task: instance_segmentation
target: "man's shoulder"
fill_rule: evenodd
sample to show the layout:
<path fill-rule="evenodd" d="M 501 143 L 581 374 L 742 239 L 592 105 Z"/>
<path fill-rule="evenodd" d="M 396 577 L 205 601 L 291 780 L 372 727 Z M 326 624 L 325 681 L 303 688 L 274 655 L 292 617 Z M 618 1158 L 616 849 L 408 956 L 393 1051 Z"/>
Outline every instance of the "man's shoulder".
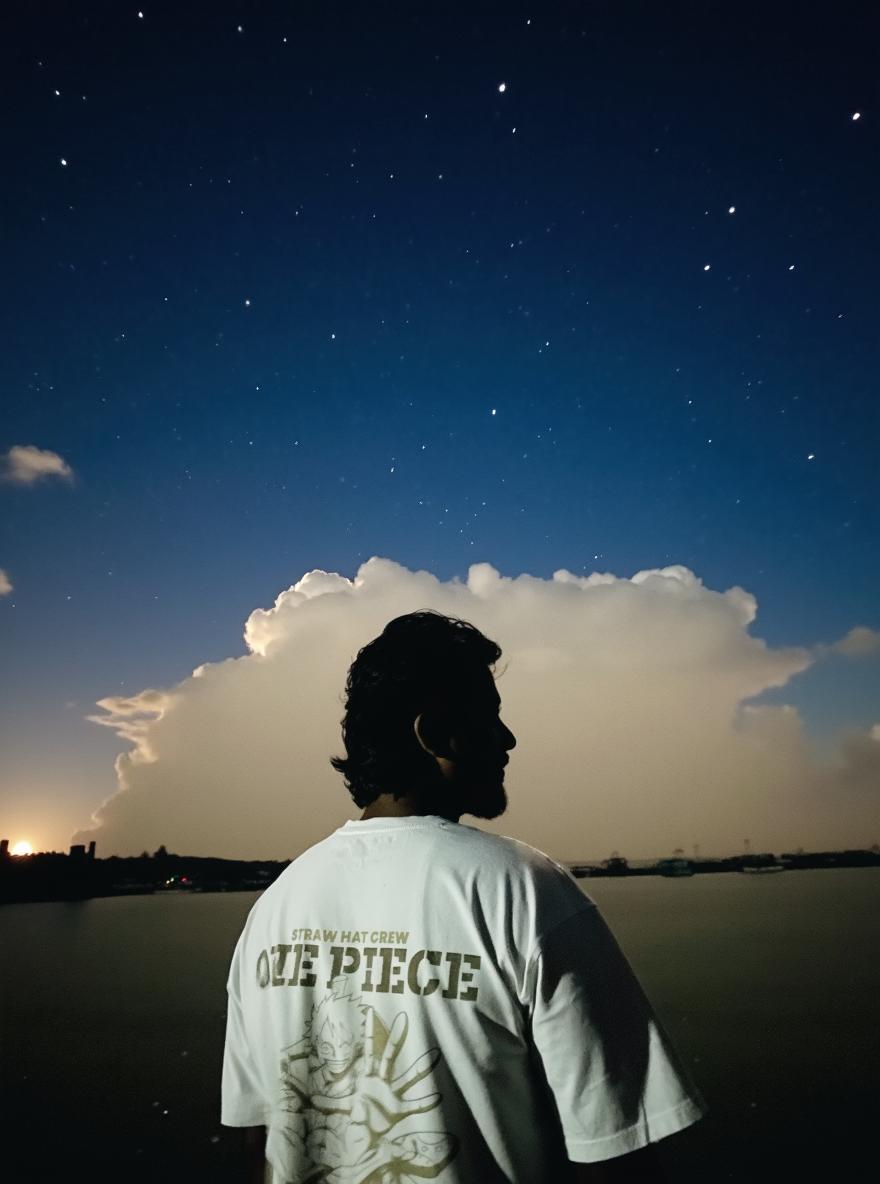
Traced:
<path fill-rule="evenodd" d="M 289 861 L 286 866 L 261 895 L 261 900 L 268 896 L 292 879 L 296 879 L 300 876 L 311 872 L 313 864 L 322 862 L 326 859 L 336 832 L 331 832 L 303 850 Z"/>
<path fill-rule="evenodd" d="M 527 878 L 542 887 L 559 889 L 567 895 L 573 892 L 581 896 L 585 896 L 569 868 L 541 849 L 513 836 L 490 833 L 476 827 L 462 826 L 463 830 L 470 832 L 472 842 L 485 861 L 479 864 L 497 872 L 505 872 Z"/>
<path fill-rule="evenodd" d="M 469 878 L 477 895 L 493 902 L 510 921 L 526 948 L 530 949 L 563 922 L 579 914 L 595 909 L 595 903 L 584 891 L 569 869 L 543 850 L 513 836 L 488 833 L 475 828 L 470 828 L 473 850 L 465 852 Z"/>
<path fill-rule="evenodd" d="M 514 836 L 489 832 L 474 826 L 460 824 L 460 830 L 470 833 L 476 843 L 485 845 L 487 849 L 497 854 L 498 858 L 507 860 L 513 864 L 528 865 L 532 867 L 567 872 L 566 867 L 544 851 Z"/>

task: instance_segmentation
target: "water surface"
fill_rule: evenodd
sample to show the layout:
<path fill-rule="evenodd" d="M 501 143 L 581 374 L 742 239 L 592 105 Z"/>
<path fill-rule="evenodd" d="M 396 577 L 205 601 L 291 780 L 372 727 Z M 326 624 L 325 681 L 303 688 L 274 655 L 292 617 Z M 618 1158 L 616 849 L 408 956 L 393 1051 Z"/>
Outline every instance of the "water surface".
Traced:
<path fill-rule="evenodd" d="M 711 1106 L 707 1119 L 659 1144 L 667 1171 L 682 1179 L 755 1181 L 766 1171 L 816 1173 L 823 1167 L 842 1180 L 874 1146 L 867 1141 L 876 1117 L 877 1001 L 880 996 L 880 868 L 804 870 L 763 876 L 724 873 L 669 880 L 656 876 L 581 880 L 582 889 L 599 905 Z M 2 1106 L 7 1128 L 3 1159 L 29 1181 L 65 1179 L 74 1161 L 91 1166 L 91 1180 L 230 1182 L 243 1180 L 237 1135 L 219 1125 L 219 1085 L 225 1017 L 225 979 L 232 948 L 257 893 L 173 894 L 0 907 L 2 1039 Z"/>

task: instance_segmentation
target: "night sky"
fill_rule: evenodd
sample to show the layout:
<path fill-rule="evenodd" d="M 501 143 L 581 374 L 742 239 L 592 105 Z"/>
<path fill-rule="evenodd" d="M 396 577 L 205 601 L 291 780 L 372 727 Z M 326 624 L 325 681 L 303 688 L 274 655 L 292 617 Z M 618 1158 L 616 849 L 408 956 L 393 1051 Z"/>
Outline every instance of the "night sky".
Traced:
<path fill-rule="evenodd" d="M 61 850 L 117 786 L 114 758 L 129 746 L 88 720 L 99 699 L 173 686 L 202 664 L 247 655 L 241 629 L 248 616 L 315 568 L 351 577 L 374 555 L 446 582 L 485 562 L 506 576 L 637 572 L 680 564 L 717 592 L 739 585 L 758 601 L 750 633 L 770 647 L 832 647 L 856 628 L 861 641 L 761 694 L 759 703 L 793 705 L 812 740 L 830 755 L 843 728 L 880 740 L 878 489 L 878 20 L 872 5 L 620 3 L 573 4 L 13 4 L 5 11 L 2 227 L 4 260 L 0 517 L 0 640 L 4 658 L 0 808 L 3 836 Z M 328 766 L 342 814 L 351 802 Z M 518 719 L 519 749 L 529 746 L 527 720 Z"/>

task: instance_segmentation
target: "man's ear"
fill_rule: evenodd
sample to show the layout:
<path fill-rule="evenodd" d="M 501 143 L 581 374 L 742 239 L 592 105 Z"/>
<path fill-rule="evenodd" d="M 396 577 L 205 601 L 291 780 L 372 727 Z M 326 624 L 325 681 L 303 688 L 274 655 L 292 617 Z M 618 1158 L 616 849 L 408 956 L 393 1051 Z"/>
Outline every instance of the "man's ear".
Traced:
<path fill-rule="evenodd" d="M 448 759 L 454 756 L 454 741 L 444 733 L 443 726 L 446 721 L 443 717 L 439 718 L 429 713 L 421 712 L 414 720 L 413 729 L 419 744 L 426 752 L 435 757 L 444 757 Z"/>
<path fill-rule="evenodd" d="M 424 713 L 419 713 L 415 719 L 413 725 L 413 729 L 419 744 L 423 749 L 431 755 L 436 755 L 431 745 L 432 741 L 429 742 L 427 738 L 429 731 L 424 719 Z"/>

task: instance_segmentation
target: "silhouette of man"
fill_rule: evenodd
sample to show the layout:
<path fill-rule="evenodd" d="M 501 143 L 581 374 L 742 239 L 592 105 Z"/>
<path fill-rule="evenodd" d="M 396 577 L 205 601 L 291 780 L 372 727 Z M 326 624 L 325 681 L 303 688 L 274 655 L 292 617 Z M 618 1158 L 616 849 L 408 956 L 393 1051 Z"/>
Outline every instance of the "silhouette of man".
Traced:
<path fill-rule="evenodd" d="M 426 610 L 396 618 L 358 654 L 348 673 L 343 735 L 347 756 L 330 758 L 362 812 L 294 860 L 251 908 L 230 966 L 221 1122 L 247 1129 L 254 1177 L 282 1184 L 311 1181 L 356 1184 L 434 1179 L 443 1184 L 538 1184 L 545 1181 L 655 1181 L 663 1178 L 653 1144 L 697 1121 L 707 1110 L 596 905 L 563 866 L 529 845 L 460 823 L 462 814 L 493 820 L 506 810 L 505 766 L 517 740 L 500 718 L 501 702 L 491 670 L 502 650 L 469 623 Z"/>

